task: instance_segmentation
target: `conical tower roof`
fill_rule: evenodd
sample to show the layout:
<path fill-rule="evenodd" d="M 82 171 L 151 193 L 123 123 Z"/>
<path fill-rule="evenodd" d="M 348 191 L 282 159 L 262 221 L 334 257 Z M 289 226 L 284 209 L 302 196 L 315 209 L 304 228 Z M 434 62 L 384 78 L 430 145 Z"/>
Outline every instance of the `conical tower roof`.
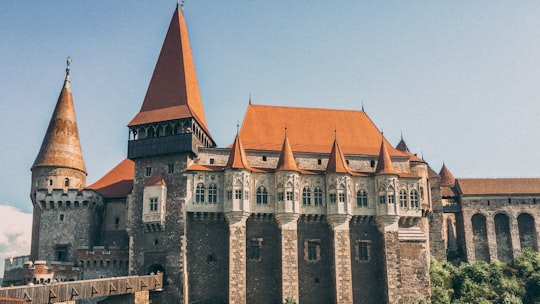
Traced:
<path fill-rule="evenodd" d="M 292 150 L 287 136 L 286 134 L 285 136 L 278 163 L 277 168 L 278 171 L 295 171 L 299 172 L 299 170 L 296 164 Z"/>
<path fill-rule="evenodd" d="M 328 164 L 326 169 L 326 173 L 347 173 L 352 174 L 348 167 L 344 156 L 338 143 L 337 137 L 335 137 L 331 152 L 329 158 Z"/>
<path fill-rule="evenodd" d="M 68 57 L 68 66 L 64 83 L 46 133 L 39 152 L 31 169 L 38 167 L 62 167 L 76 169 L 86 174 L 86 169 L 82 154 L 75 113 L 70 83 L 69 72 L 69 64 L 71 60 Z"/>
<path fill-rule="evenodd" d="M 243 169 L 252 170 L 251 166 L 249 165 L 245 151 L 240 140 L 239 134 L 237 134 L 234 142 L 232 146 L 230 155 L 227 164 L 225 168 L 228 169 Z"/>
<path fill-rule="evenodd" d="M 381 146 L 379 154 L 378 159 L 378 160 L 375 172 L 377 174 L 397 174 L 393 166 L 390 155 L 388 151 L 388 147 L 387 146 L 388 144 L 384 138 L 383 136 L 382 139 Z"/>
<path fill-rule="evenodd" d="M 403 135 L 401 135 L 401 138 L 399 143 L 397 144 L 396 149 L 403 152 L 410 152 L 410 151 L 406 143 L 403 138 Z"/>
<path fill-rule="evenodd" d="M 129 126 L 193 117 L 210 137 L 205 117 L 200 94 L 185 21 L 182 11 L 177 7 L 172 18 L 142 106 L 139 112 L 130 122 Z"/>
<path fill-rule="evenodd" d="M 441 179 L 440 180 L 440 186 L 445 187 L 451 187 L 455 185 L 455 178 L 448 168 L 446 167 L 444 163 L 440 171 L 439 175 Z"/>

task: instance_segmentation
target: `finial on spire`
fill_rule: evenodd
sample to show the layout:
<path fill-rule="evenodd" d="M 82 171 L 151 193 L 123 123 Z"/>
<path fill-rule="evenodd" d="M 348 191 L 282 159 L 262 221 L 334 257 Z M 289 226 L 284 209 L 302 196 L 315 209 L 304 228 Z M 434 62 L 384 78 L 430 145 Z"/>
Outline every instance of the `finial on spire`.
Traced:
<path fill-rule="evenodd" d="M 364 107 L 364 102 L 362 99 L 362 112 L 365 112 Z"/>
<path fill-rule="evenodd" d="M 403 134 L 402 130 L 400 130 L 401 138 L 402 142 L 403 140 Z"/>
<path fill-rule="evenodd" d="M 237 136 L 239 133 L 239 121 L 237 121 L 237 126 L 236 124 L 237 128 Z"/>
<path fill-rule="evenodd" d="M 70 66 L 70 65 L 72 61 L 72 60 L 70 56 L 68 56 L 66 62 L 66 76 L 69 76 Z"/>
<path fill-rule="evenodd" d="M 287 126 L 285 123 L 284 129 L 285 133 L 285 137 L 287 137 Z"/>
<path fill-rule="evenodd" d="M 335 126 L 334 131 L 334 140 L 338 139 L 337 138 L 337 129 Z"/>
<path fill-rule="evenodd" d="M 251 92 L 249 95 L 249 105 L 251 105 L 252 104 L 251 99 Z"/>

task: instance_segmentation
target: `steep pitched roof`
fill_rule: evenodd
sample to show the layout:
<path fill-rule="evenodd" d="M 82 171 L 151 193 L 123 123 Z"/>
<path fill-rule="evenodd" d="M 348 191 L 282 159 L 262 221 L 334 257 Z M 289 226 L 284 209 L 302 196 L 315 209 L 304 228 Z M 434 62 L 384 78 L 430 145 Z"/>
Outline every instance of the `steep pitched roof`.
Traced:
<path fill-rule="evenodd" d="M 66 77 L 55 108 L 39 152 L 31 169 L 37 167 L 63 167 L 75 169 L 86 173 L 86 169 L 82 154 L 72 95 L 68 68 L 66 71 Z"/>
<path fill-rule="evenodd" d="M 140 111 L 131 121 L 128 126 L 192 117 L 196 120 L 209 135 L 196 76 L 195 68 L 191 52 L 186 24 L 182 12 L 177 8 L 174 13 L 171 21 L 142 106 Z"/>
<path fill-rule="evenodd" d="M 388 146 L 389 144 L 387 143 L 385 138 L 383 136 L 382 140 L 377 164 L 375 172 L 377 174 L 397 174 L 393 166 L 390 155 L 388 151 Z"/>
<path fill-rule="evenodd" d="M 456 184 L 460 192 L 464 195 L 497 195 L 520 194 L 540 194 L 540 178 L 467 178 L 463 179 L 461 178 L 456 180 Z"/>
<path fill-rule="evenodd" d="M 252 170 L 252 169 L 247 160 L 247 157 L 241 141 L 240 140 L 240 136 L 238 133 L 235 138 L 227 164 L 225 167 L 227 169 L 243 169 Z"/>
<path fill-rule="evenodd" d="M 440 180 L 440 186 L 445 187 L 449 187 L 454 186 L 455 182 L 455 178 L 450 171 L 445 165 L 443 162 L 443 165 L 440 171 L 439 175 L 441 179 Z"/>
<path fill-rule="evenodd" d="M 287 136 L 285 136 L 279 159 L 278 161 L 277 170 L 280 171 L 299 171 L 298 167 L 297 167 L 291 147 Z"/>
<path fill-rule="evenodd" d="M 396 149 L 403 152 L 410 152 L 410 151 L 406 143 L 403 138 L 403 136 L 401 136 L 400 142 L 397 144 Z"/>
<path fill-rule="evenodd" d="M 361 111 L 323 109 L 259 105 L 249 104 L 240 132 L 245 149 L 266 150 L 280 151 L 283 139 L 282 131 L 284 126 L 287 126 L 287 135 L 290 141 L 292 150 L 296 152 L 305 152 L 328 153 L 328 143 L 334 139 L 334 130 L 340 131 L 340 146 L 344 154 L 378 155 L 380 140 L 380 132 L 367 115 Z M 408 157 L 403 153 L 390 147 L 389 151 L 390 155 Z"/>
<path fill-rule="evenodd" d="M 117 198 L 126 197 L 131 191 L 133 187 L 133 182 L 135 170 L 135 166 L 133 161 L 126 158 L 95 183 L 86 188 L 94 190 L 107 198 Z"/>
<path fill-rule="evenodd" d="M 337 137 L 334 141 L 329 158 L 328 164 L 326 169 L 326 173 L 347 173 L 352 174 L 348 167 L 344 156 L 338 143 Z"/>

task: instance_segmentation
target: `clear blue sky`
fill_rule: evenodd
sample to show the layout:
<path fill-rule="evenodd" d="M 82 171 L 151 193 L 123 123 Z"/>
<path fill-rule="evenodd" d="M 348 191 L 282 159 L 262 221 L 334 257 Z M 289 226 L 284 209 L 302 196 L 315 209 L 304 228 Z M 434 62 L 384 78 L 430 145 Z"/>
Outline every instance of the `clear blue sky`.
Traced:
<path fill-rule="evenodd" d="M 234 1 L 188 0 L 184 11 L 209 128 L 220 147 L 232 143 L 238 121 L 242 121 L 250 93 L 253 103 L 360 110 L 363 102 L 366 112 L 394 145 L 399 141 L 401 131 L 412 151 L 421 154 L 437 172 L 444 161 L 456 177 L 540 177 L 539 149 L 540 109 L 540 1 L 282 1 Z M 83 152 L 88 172 L 88 184 L 97 180 L 126 156 L 128 133 L 127 124 L 140 108 L 175 5 L 175 1 L 28 1 L 6 0 L 0 6 L 0 104 L 2 139 L 0 154 L 0 202 L 30 212 L 30 168 L 36 156 L 63 82 L 66 56 L 72 56 L 71 82 Z"/>

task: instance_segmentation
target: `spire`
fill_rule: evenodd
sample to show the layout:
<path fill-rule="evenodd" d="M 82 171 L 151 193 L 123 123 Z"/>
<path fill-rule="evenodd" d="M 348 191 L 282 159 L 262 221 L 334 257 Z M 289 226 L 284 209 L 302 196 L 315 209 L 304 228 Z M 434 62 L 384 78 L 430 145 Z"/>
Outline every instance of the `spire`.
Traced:
<path fill-rule="evenodd" d="M 139 112 L 128 125 L 131 126 L 162 121 L 193 117 L 206 132 L 210 136 L 207 126 L 200 94 L 185 21 L 181 9 L 183 2 L 179 9 L 178 5 L 172 18 L 142 106 Z"/>
<path fill-rule="evenodd" d="M 278 171 L 299 171 L 298 167 L 297 167 L 291 147 L 287 136 L 287 130 L 285 127 L 285 136 L 278 163 L 277 168 Z"/>
<path fill-rule="evenodd" d="M 396 149 L 402 152 L 410 152 L 410 151 L 406 143 L 403 138 L 403 133 L 401 133 L 401 137 L 400 141 L 396 147 Z"/>
<path fill-rule="evenodd" d="M 240 140 L 239 134 L 237 133 L 235 140 L 231 149 L 231 152 L 227 164 L 225 168 L 228 169 L 243 169 L 252 170 L 247 160 L 247 156 Z"/>
<path fill-rule="evenodd" d="M 375 172 L 377 174 L 397 174 L 392 164 L 391 158 L 388 149 L 387 145 L 388 145 L 384 138 L 384 136 L 382 136 L 381 148 L 379 153 L 378 160 Z"/>
<path fill-rule="evenodd" d="M 454 186 L 455 182 L 455 178 L 448 168 L 445 165 L 443 161 L 443 165 L 441 169 L 439 174 L 440 178 L 440 186 L 445 187 L 449 187 Z"/>
<path fill-rule="evenodd" d="M 329 157 L 329 161 L 326 169 L 326 173 L 347 173 L 352 174 L 348 167 L 344 156 L 338 143 L 336 134 L 335 137 L 331 152 Z"/>
<path fill-rule="evenodd" d="M 70 68 L 71 58 L 68 56 L 67 63 L 65 80 L 59 97 L 39 152 L 31 169 L 38 167 L 63 167 L 75 169 L 81 171 L 86 175 L 86 170 L 82 155 L 74 107 L 70 84 L 69 72 Z"/>

